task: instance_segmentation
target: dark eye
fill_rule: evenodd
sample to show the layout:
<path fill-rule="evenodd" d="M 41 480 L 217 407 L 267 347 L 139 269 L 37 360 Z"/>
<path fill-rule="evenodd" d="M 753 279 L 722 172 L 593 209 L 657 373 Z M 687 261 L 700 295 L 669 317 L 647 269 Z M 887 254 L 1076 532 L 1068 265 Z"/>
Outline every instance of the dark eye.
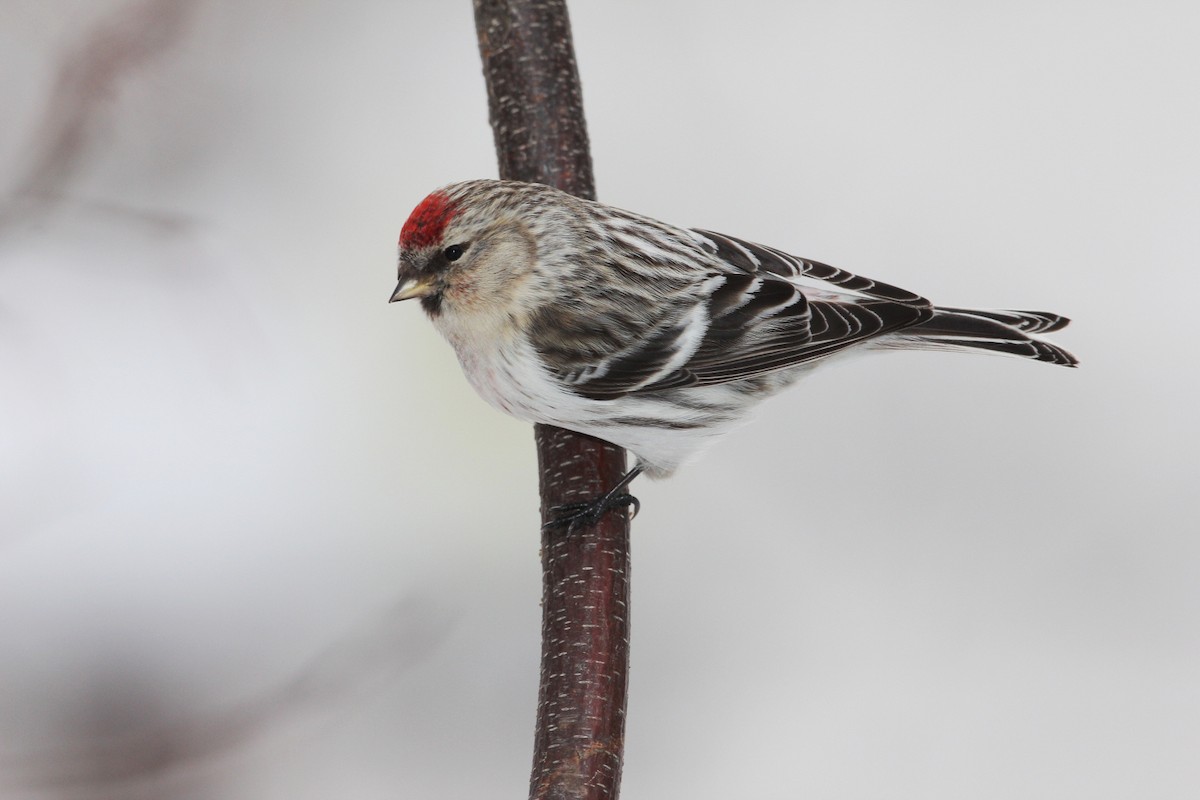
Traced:
<path fill-rule="evenodd" d="M 451 245 L 444 250 L 443 253 L 446 259 L 451 262 L 458 260 L 464 254 L 465 248 L 463 245 Z"/>

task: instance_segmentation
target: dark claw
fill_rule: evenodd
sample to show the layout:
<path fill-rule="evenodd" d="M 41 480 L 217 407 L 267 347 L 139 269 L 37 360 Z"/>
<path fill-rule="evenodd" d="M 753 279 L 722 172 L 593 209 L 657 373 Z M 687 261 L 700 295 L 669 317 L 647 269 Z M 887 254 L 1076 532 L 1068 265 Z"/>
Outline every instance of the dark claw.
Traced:
<path fill-rule="evenodd" d="M 636 516 L 640 508 L 640 501 L 633 495 L 624 492 L 616 495 L 606 495 L 589 502 L 574 503 L 555 506 L 550 509 L 556 517 L 542 526 L 544 530 L 560 527 L 572 527 L 579 522 L 589 526 L 595 525 L 606 512 L 613 509 L 632 506 L 634 510 L 631 519 Z"/>
<path fill-rule="evenodd" d="M 628 506 L 632 506 L 632 512 L 630 516 L 631 520 L 636 518 L 640 511 L 641 504 L 639 499 L 635 496 L 627 494 L 623 496 L 629 499 L 623 505 Z"/>
<path fill-rule="evenodd" d="M 543 525 L 543 531 L 560 527 L 572 528 L 580 522 L 588 526 L 595 525 L 608 510 L 633 506 L 632 518 L 637 516 L 641 505 L 639 499 L 623 490 L 643 469 L 639 466 L 629 472 L 607 493 L 589 502 L 580 502 L 554 506 L 550 510 L 556 517 Z"/>

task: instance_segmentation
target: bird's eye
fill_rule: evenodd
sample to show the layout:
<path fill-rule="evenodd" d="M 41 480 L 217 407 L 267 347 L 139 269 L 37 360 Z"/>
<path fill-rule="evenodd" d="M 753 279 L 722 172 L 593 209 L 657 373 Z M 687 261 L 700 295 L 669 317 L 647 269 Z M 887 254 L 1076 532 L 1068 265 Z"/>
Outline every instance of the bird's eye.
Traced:
<path fill-rule="evenodd" d="M 464 245 L 451 245 L 444 250 L 443 253 L 446 259 L 451 262 L 456 261 L 462 256 L 465 250 Z"/>

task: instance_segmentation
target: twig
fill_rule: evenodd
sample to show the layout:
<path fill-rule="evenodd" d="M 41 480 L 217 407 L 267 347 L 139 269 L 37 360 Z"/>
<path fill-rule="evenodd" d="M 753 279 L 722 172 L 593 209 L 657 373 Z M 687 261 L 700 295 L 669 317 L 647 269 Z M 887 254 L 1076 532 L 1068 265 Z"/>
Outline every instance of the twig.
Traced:
<path fill-rule="evenodd" d="M 541 677 L 530 797 L 541 799 L 615 800 L 618 795 L 622 760 L 628 659 L 629 527 L 627 514 L 616 511 L 605 514 L 596 526 L 548 529 L 542 532 L 543 612 Z M 565 0 L 474 0 L 477 30 L 489 97 L 490 119 L 495 137 L 501 178 L 544 183 L 590 199 L 595 195 L 585 122 Z M 534 430 L 539 462 L 542 520 L 550 521 L 555 506 L 596 498 L 616 483 L 625 472 L 625 452 L 609 443 L 553 427 L 540 425 Z"/>

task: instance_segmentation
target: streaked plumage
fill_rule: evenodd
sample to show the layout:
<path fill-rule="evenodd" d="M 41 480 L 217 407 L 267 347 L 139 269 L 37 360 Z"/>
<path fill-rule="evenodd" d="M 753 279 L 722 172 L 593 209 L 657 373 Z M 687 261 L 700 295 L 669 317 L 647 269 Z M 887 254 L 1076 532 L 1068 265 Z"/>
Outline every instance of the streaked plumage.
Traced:
<path fill-rule="evenodd" d="M 451 185 L 431 194 L 416 208 L 402 231 L 396 300 L 418 297 L 435 325 L 451 343 L 470 382 L 489 403 L 523 420 L 551 424 L 606 439 L 631 450 L 650 476 L 666 476 L 697 450 L 735 425 L 755 403 L 785 387 L 822 360 L 858 348 L 985 350 L 1073 367 L 1077 362 L 1069 353 L 1034 336 L 1064 328 L 1067 318 L 1043 312 L 979 311 L 935 306 L 919 295 L 775 249 L 709 231 L 683 229 L 534 184 L 481 180 Z"/>

